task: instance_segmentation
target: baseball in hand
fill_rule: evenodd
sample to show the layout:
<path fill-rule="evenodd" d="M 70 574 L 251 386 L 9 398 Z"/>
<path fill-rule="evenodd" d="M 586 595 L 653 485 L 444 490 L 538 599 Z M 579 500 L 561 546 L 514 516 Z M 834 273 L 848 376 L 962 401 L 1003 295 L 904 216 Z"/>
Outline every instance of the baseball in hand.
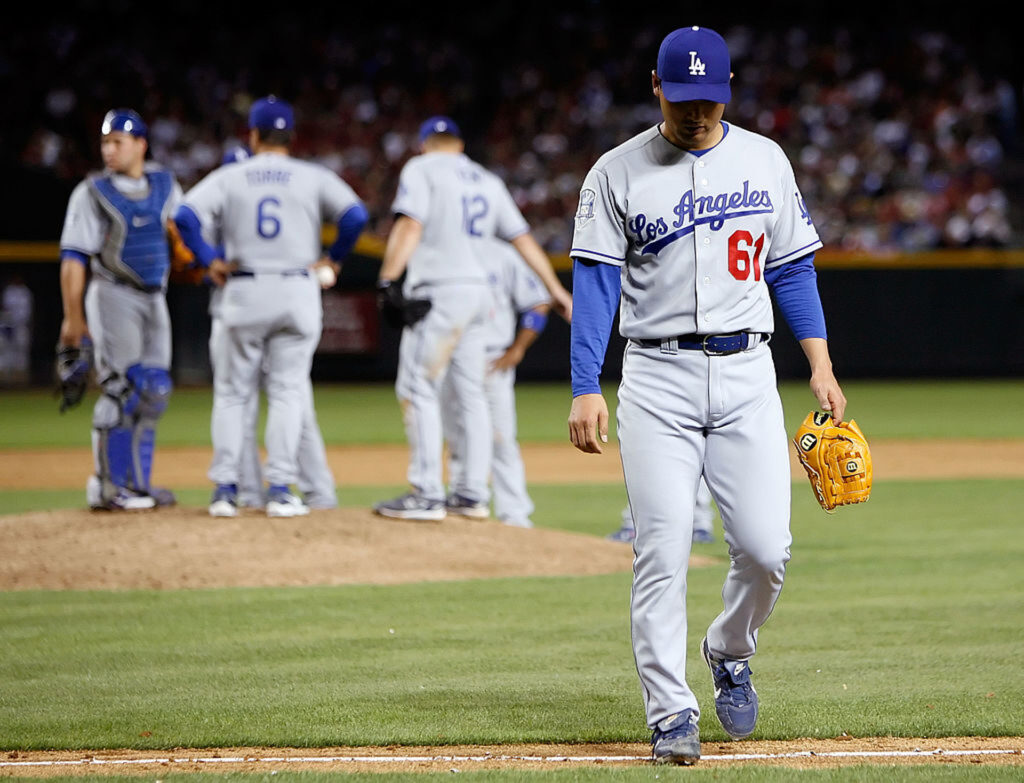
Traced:
<path fill-rule="evenodd" d="M 330 288 L 336 283 L 337 277 L 332 267 L 328 265 L 321 265 L 316 268 L 316 274 L 319 282 L 322 288 Z"/>

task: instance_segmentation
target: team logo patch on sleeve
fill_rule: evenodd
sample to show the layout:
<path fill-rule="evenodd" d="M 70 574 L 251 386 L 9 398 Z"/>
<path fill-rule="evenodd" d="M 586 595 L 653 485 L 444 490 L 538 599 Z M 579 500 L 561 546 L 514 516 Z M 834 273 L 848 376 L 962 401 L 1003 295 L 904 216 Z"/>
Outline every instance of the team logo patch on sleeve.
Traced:
<path fill-rule="evenodd" d="M 588 188 L 581 191 L 578 209 L 575 218 L 577 228 L 581 228 L 595 218 L 595 208 L 596 192 Z"/>

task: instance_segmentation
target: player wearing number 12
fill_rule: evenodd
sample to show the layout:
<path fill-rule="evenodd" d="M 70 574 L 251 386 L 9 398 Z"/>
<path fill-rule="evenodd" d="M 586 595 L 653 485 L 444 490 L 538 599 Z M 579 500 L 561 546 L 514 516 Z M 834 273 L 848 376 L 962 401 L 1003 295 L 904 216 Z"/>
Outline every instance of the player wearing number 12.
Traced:
<path fill-rule="evenodd" d="M 557 312 L 569 318 L 572 299 L 559 281 L 503 181 L 465 154 L 461 131 L 451 118 L 437 115 L 423 122 L 418 135 L 422 151 L 404 164 L 392 210 L 397 215 L 387 242 L 377 283 L 384 312 L 398 315 L 404 324 L 400 345 L 396 392 L 402 408 L 410 454 L 407 478 L 412 491 L 374 505 L 374 510 L 382 516 L 424 520 L 442 520 L 448 512 L 466 516 L 487 516 L 490 495 L 488 487 L 492 432 L 484 388 L 486 338 L 491 298 L 486 267 L 482 259 L 494 237 L 510 242 L 547 287 Z M 450 498 L 446 498 L 442 464 L 443 440 L 440 394 L 447 378 L 451 385 L 462 442 L 464 470 Z"/>
<path fill-rule="evenodd" d="M 633 649 L 656 761 L 690 765 L 699 758 L 698 703 L 686 680 L 687 643 L 686 582 L 696 491 L 703 475 L 719 506 L 731 561 L 722 594 L 724 607 L 708 628 L 700 650 L 713 678 L 716 713 L 726 733 L 737 740 L 753 733 L 759 708 L 748 665 L 757 650 L 758 634 L 779 597 L 790 552 L 790 472 L 787 435 L 768 341 L 774 329 L 770 290 L 810 363 L 812 390 L 820 407 L 841 421 L 847 403 L 833 373 L 812 257 L 821 244 L 784 151 L 772 140 L 723 121 L 732 75 L 727 42 L 711 29 L 694 27 L 675 30 L 662 41 L 651 83 L 664 120 L 600 157 L 583 182 L 574 233 L 574 312 L 571 341 L 573 400 L 569 420 L 571 442 L 583 452 L 600 453 L 608 431 L 608 411 L 598 380 L 617 303 L 625 345 L 617 414 L 620 456 L 636 529 L 631 615 Z"/>

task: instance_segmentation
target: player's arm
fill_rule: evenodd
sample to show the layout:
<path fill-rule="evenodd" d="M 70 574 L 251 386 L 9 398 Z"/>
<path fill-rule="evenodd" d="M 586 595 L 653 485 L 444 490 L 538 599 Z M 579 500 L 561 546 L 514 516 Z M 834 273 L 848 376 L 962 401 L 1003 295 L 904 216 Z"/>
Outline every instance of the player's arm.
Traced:
<path fill-rule="evenodd" d="M 326 277 L 320 277 L 322 287 L 329 288 L 333 286 L 341 270 L 342 263 L 351 251 L 367 223 L 369 216 L 362 203 L 357 203 L 345 210 L 336 220 L 336 238 L 327 249 L 326 254 L 319 259 L 313 266 L 319 277 L 321 273 L 318 267 L 327 267 L 331 270 Z"/>
<path fill-rule="evenodd" d="M 79 251 L 63 250 L 60 269 L 60 284 L 63 309 L 63 317 L 60 329 L 59 341 L 62 346 L 80 347 L 83 338 L 89 336 L 84 309 L 84 294 L 86 286 L 88 257 Z"/>
<path fill-rule="evenodd" d="M 402 277 L 414 252 L 422 237 L 423 227 L 421 222 L 405 214 L 398 214 L 388 236 L 386 244 L 378 280 L 378 287 L 387 284 L 392 284 Z"/>
<path fill-rule="evenodd" d="M 530 232 L 525 232 L 510 240 L 511 243 L 534 272 L 538 275 L 550 294 L 554 310 L 567 321 L 571 321 L 573 304 L 573 297 L 563 286 L 557 276 L 547 255 Z"/>
<path fill-rule="evenodd" d="M 810 388 L 823 411 L 831 412 L 836 422 L 841 422 L 845 413 L 846 399 L 834 375 L 829 350 L 824 316 L 817 285 L 812 253 L 799 259 L 765 270 L 765 280 L 772 292 L 783 316 L 806 356 L 811 370 Z"/>
<path fill-rule="evenodd" d="M 222 257 L 223 253 L 221 249 L 212 245 L 203 237 L 201 221 L 195 211 L 186 204 L 182 204 L 177 209 L 174 215 L 173 221 L 184 244 L 193 254 L 197 263 L 203 268 L 208 270 L 211 281 L 218 285 L 224 285 L 231 269 Z"/>
<path fill-rule="evenodd" d="M 498 371 L 516 367 L 521 362 L 530 346 L 535 342 L 546 326 L 548 314 L 551 308 L 549 304 L 541 304 L 523 312 L 519 318 L 518 327 L 514 340 L 505 352 L 492 363 L 491 370 Z"/>
<path fill-rule="evenodd" d="M 573 293 L 574 309 L 571 324 L 570 357 L 573 400 L 568 421 L 570 440 L 577 449 L 587 453 L 602 453 L 601 443 L 607 443 L 609 418 L 608 407 L 602 394 L 599 379 L 621 289 L 621 274 L 617 266 L 575 258 L 573 276 Z"/>
<path fill-rule="evenodd" d="M 341 262 L 348 256 L 369 220 L 368 212 L 362 203 L 357 203 L 349 208 L 340 215 L 336 222 L 337 231 L 335 241 L 329 246 L 327 254 L 329 259 L 340 266 Z"/>

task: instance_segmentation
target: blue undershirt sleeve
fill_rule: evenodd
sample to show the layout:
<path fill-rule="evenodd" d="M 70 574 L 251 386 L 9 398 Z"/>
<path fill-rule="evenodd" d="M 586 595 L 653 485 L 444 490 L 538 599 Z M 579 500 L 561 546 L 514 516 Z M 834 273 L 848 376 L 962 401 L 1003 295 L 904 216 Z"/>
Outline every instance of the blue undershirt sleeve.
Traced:
<path fill-rule="evenodd" d="M 62 249 L 61 254 L 61 260 L 72 260 L 77 261 L 88 268 L 90 261 L 90 256 L 83 252 L 75 250 L 66 249 Z"/>
<path fill-rule="evenodd" d="M 211 262 L 223 253 L 206 242 L 202 235 L 201 224 L 198 217 L 192 209 L 186 205 L 180 205 L 174 216 L 174 221 L 185 245 L 192 251 L 200 265 L 205 268 L 209 268 Z"/>
<path fill-rule="evenodd" d="M 357 204 L 351 207 L 338 218 L 336 239 L 328 249 L 328 255 L 334 262 L 341 262 L 350 252 L 356 241 L 362 232 L 369 218 L 366 208 L 361 204 Z"/>
<path fill-rule="evenodd" d="M 584 394 L 601 393 L 600 376 L 621 291 L 621 273 L 618 266 L 574 258 L 573 273 L 573 310 L 571 324 L 570 355 L 572 391 L 574 397 Z"/>
<path fill-rule="evenodd" d="M 777 304 L 792 333 L 797 340 L 814 337 L 827 338 L 826 325 L 817 286 L 813 252 L 812 253 L 796 260 L 770 269 L 765 270 L 765 280 L 774 295 Z"/>

